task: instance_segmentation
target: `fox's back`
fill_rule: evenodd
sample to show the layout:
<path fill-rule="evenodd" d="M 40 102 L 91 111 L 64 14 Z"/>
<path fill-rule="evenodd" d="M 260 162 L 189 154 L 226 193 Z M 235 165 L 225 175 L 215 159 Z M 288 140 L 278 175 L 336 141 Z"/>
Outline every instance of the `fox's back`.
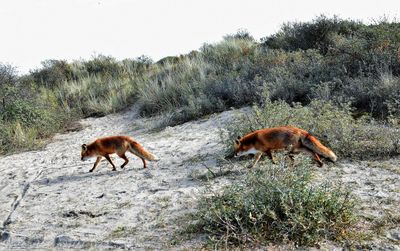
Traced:
<path fill-rule="evenodd" d="M 256 136 L 256 141 L 260 144 L 272 149 L 281 149 L 286 148 L 289 146 L 296 147 L 299 142 L 299 140 L 303 133 L 303 130 L 295 127 L 287 126 L 281 126 L 283 127 L 278 127 L 262 129 L 257 131 L 253 132 Z"/>
<path fill-rule="evenodd" d="M 125 150 L 129 148 L 130 141 L 132 141 L 133 140 L 129 137 L 125 136 L 111 136 L 109 137 L 99 138 L 92 143 L 95 147 L 97 151 L 102 152 L 108 153 L 109 154 L 114 153 L 118 151 Z"/>

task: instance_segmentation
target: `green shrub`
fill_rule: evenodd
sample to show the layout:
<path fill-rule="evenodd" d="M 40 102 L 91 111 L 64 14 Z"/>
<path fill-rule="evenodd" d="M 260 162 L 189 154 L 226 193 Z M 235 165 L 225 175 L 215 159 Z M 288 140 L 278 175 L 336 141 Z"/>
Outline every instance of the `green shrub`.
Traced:
<path fill-rule="evenodd" d="M 83 63 L 84 67 L 90 76 L 94 76 L 94 75 L 98 76 L 107 77 L 114 77 L 112 78 L 118 77 L 121 75 L 122 67 L 120 67 L 120 64 L 113 58 L 108 56 L 100 55 L 99 55 L 94 57 L 90 60 Z"/>
<path fill-rule="evenodd" d="M 398 23 L 383 19 L 373 24 L 367 25 L 360 22 L 349 20 L 343 20 L 336 17 L 330 18 L 324 16 L 320 16 L 310 22 L 299 22 L 284 24 L 279 32 L 268 37 L 262 39 L 264 47 L 275 49 L 282 49 L 286 51 L 292 51 L 314 49 L 318 50 L 322 55 L 326 55 L 327 58 L 334 57 L 336 61 L 341 62 L 351 76 L 358 75 L 362 72 L 375 74 L 390 69 L 397 75 L 400 73 L 400 66 L 397 55 L 400 41 L 400 27 Z"/>
<path fill-rule="evenodd" d="M 42 68 L 35 70 L 30 73 L 33 78 L 35 83 L 46 86 L 48 88 L 53 88 L 57 86 L 64 81 L 72 80 L 75 76 L 74 75 L 73 68 L 71 64 L 64 60 L 46 60 L 42 62 Z"/>
<path fill-rule="evenodd" d="M 11 65 L 7 64 L 0 63 L 0 88 L 4 87 L 4 86 L 16 84 L 14 83 L 17 82 L 17 72 L 16 68 Z"/>
<path fill-rule="evenodd" d="M 24 150 L 31 149 L 42 144 L 42 139 L 48 137 L 56 132 L 61 130 L 68 122 L 73 115 L 72 113 L 61 109 L 53 92 L 45 88 L 38 88 L 37 93 L 31 97 L 25 98 L 16 96 L 13 102 L 8 103 L 0 113 L 0 139 L 0 153 L 6 153 L 26 149 Z"/>
<path fill-rule="evenodd" d="M 299 49 L 303 50 L 312 49 L 317 49 L 325 55 L 332 46 L 332 41 L 331 36 L 335 34 L 344 37 L 349 37 L 355 34 L 363 25 L 362 23 L 349 20 L 342 20 L 336 17 L 330 18 L 322 15 L 309 22 L 297 22 L 284 24 L 279 32 L 268 37 L 262 39 L 264 47 L 265 46 L 276 49 L 282 49 L 290 51 L 294 51 Z"/>
<path fill-rule="evenodd" d="M 220 192 L 209 195 L 204 195 L 199 203 L 198 212 L 195 216 L 197 223 L 193 230 L 207 235 L 214 247 L 220 247 L 239 246 L 243 247 L 260 244 L 264 245 L 270 242 L 292 242 L 298 245 L 312 245 L 324 239 L 339 240 L 344 239 L 355 221 L 354 209 L 355 205 L 354 200 L 348 191 L 341 186 L 328 183 L 313 186 L 310 181 L 311 174 L 309 165 L 303 162 L 294 169 L 282 166 L 273 165 L 250 172 L 244 182 L 227 186 Z"/>

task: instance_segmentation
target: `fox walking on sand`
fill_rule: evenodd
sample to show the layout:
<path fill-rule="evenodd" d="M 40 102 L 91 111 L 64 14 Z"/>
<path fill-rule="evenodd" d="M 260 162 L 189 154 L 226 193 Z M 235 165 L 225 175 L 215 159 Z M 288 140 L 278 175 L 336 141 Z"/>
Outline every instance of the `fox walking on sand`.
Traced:
<path fill-rule="evenodd" d="M 292 162 L 294 162 L 293 155 L 301 152 L 305 152 L 311 155 L 316 162 L 321 166 L 323 165 L 320 157 L 323 157 L 332 162 L 336 162 L 337 157 L 333 151 L 323 145 L 320 141 L 305 130 L 292 126 L 282 126 L 280 127 L 268 128 L 257 130 L 248 134 L 243 137 L 238 137 L 234 143 L 234 153 L 235 157 L 250 154 L 255 154 L 255 159 L 251 167 L 254 167 L 257 163 L 264 152 L 271 160 L 275 165 L 276 161 L 272 154 L 271 150 L 288 150 L 288 155 Z"/>
<path fill-rule="evenodd" d="M 129 161 L 125 154 L 127 150 L 128 151 L 137 156 L 143 161 L 144 168 L 146 168 L 146 160 L 153 161 L 158 161 L 159 159 L 154 155 L 147 151 L 137 142 L 133 138 L 126 136 L 109 136 L 111 137 L 98 138 L 93 142 L 87 145 L 85 144 L 82 145 L 81 158 L 82 161 L 86 160 L 92 157 L 97 157 L 93 167 L 89 172 L 93 172 L 96 167 L 104 156 L 112 166 L 112 171 L 116 171 L 116 168 L 109 155 L 115 153 L 121 158 L 126 161 L 121 165 L 121 168 L 124 168 Z"/>

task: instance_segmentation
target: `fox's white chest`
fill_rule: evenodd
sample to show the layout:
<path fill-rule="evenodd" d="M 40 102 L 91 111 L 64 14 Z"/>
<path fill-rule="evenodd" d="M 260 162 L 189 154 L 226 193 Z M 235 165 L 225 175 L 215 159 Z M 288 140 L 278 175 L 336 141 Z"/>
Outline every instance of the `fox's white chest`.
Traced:
<path fill-rule="evenodd" d="M 250 154 L 254 154 L 258 153 L 258 150 L 257 150 L 253 147 L 251 148 L 246 151 L 242 151 L 237 154 L 237 156 L 241 156 Z"/>
<path fill-rule="evenodd" d="M 98 157 L 96 156 L 85 156 L 81 158 L 83 159 L 81 160 L 85 161 Z"/>

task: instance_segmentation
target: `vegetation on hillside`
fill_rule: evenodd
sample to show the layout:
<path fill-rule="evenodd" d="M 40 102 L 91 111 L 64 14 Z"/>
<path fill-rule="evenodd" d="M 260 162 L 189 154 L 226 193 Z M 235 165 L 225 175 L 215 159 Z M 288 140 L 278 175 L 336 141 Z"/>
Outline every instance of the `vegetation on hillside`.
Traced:
<path fill-rule="evenodd" d="M 141 113 L 148 116 L 158 114 L 166 115 L 162 125 L 175 125 L 211 113 L 242 106 L 263 103 L 263 91 L 268 89 L 271 101 L 282 100 L 290 104 L 294 102 L 306 105 L 315 99 L 328 101 L 337 107 L 349 103 L 354 115 L 368 114 L 380 120 L 398 123 L 400 112 L 400 24 L 385 20 L 369 25 L 354 21 L 321 16 L 310 22 L 284 24 L 279 32 L 257 41 L 245 31 L 226 36 L 221 42 L 214 44 L 205 44 L 201 49 L 179 57 L 168 57 L 154 63 L 151 59 L 143 57 L 118 61 L 111 57 L 100 55 L 86 61 L 82 60 L 69 63 L 62 60 L 48 60 L 43 62 L 43 67 L 19 77 L 15 68 L 6 64 L 0 64 L 0 152 L 4 153 L 19 149 L 31 148 L 38 144 L 40 140 L 63 128 L 67 121 L 89 116 L 99 116 L 118 111 L 135 102 L 141 105 Z"/>

